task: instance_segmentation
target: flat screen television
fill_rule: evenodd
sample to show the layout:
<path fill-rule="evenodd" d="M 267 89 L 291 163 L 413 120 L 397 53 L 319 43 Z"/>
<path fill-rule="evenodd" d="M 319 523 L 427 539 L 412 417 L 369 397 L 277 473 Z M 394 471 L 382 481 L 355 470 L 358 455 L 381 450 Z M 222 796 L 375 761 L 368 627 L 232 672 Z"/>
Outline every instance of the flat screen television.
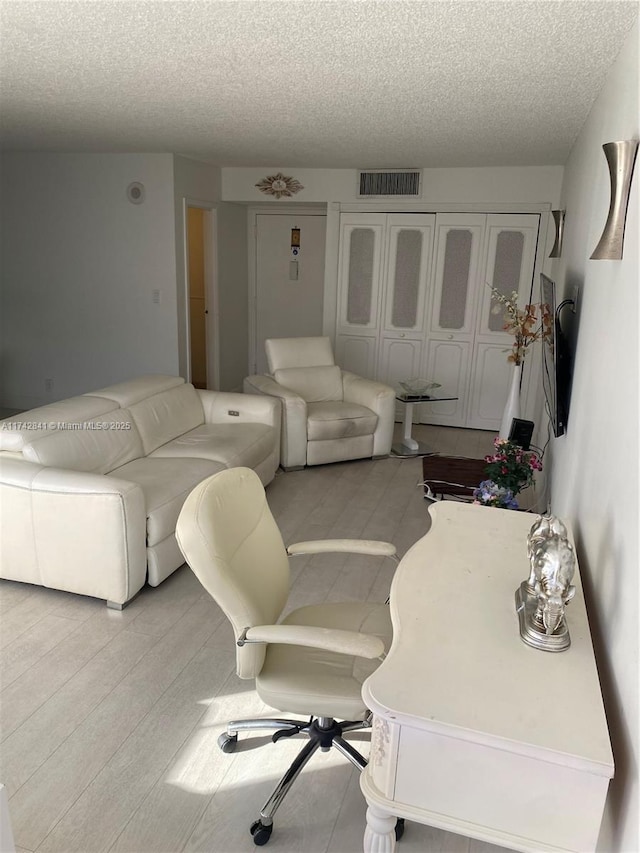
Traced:
<path fill-rule="evenodd" d="M 565 300 L 557 306 L 555 282 L 541 273 L 540 284 L 540 301 L 543 306 L 543 311 L 548 313 L 550 320 L 548 330 L 542 345 L 542 370 L 543 386 L 547 410 L 555 438 L 561 436 L 566 432 L 569 409 L 573 363 L 573 355 L 567 334 L 563 330 L 560 317 L 563 308 L 574 304 L 573 300 Z"/>

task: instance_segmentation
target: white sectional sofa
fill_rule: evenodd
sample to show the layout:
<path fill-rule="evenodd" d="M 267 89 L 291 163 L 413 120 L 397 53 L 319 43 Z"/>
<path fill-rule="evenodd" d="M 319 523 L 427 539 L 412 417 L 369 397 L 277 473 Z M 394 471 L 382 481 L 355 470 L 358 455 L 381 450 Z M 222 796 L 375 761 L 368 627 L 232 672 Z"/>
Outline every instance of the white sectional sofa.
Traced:
<path fill-rule="evenodd" d="M 106 599 L 110 607 L 122 608 L 146 582 L 156 587 L 184 562 L 175 538 L 175 524 L 185 498 L 199 481 L 225 468 L 244 466 L 254 469 L 265 485 L 272 480 L 280 462 L 280 400 L 263 396 L 198 390 L 179 377 L 154 375 L 139 378 L 62 401 L 0 421 L 0 492 L 1 542 L 0 577 Z"/>

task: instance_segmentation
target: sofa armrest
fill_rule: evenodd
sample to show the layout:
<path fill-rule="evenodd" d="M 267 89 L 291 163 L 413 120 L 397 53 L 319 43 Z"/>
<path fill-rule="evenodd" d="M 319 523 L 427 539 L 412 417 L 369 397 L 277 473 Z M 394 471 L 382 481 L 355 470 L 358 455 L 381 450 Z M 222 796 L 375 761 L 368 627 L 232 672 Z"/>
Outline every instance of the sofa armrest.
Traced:
<path fill-rule="evenodd" d="M 123 605 L 144 585 L 146 576 L 146 512 L 143 492 L 138 485 L 106 475 L 44 467 L 27 461 L 3 459 L 0 469 L 0 501 L 2 505 L 2 556 L 0 574 L 4 577 L 104 599 Z"/>
<path fill-rule="evenodd" d="M 378 422 L 374 435 L 373 456 L 384 456 L 389 454 L 392 442 L 395 417 L 395 392 L 392 387 L 375 381 L 365 379 L 349 372 L 342 371 L 344 400 L 365 406 L 375 412 L 378 416 Z"/>
<path fill-rule="evenodd" d="M 242 422 L 253 422 L 262 423 L 274 427 L 279 433 L 280 425 L 280 402 L 272 397 L 260 396 L 256 394 L 246 394 L 231 392 L 221 392 L 197 389 L 203 406 L 205 423 Z"/>
<path fill-rule="evenodd" d="M 303 467 L 306 463 L 307 439 L 307 405 L 305 400 L 295 392 L 285 386 L 278 384 L 272 377 L 264 375 L 253 375 L 245 378 L 243 388 L 245 394 L 260 394 L 279 398 L 282 405 L 281 438 L 281 465 L 286 468 Z"/>

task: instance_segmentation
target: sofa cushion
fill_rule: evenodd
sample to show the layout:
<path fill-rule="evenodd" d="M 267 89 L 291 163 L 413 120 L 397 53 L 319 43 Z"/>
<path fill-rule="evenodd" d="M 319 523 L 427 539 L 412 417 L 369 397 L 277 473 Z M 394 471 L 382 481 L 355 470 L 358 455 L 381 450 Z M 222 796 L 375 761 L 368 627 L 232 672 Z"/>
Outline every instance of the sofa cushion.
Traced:
<path fill-rule="evenodd" d="M 333 365 L 308 367 L 277 369 L 273 375 L 277 383 L 291 389 L 301 396 L 306 402 L 339 401 L 343 399 L 342 373 L 340 367 Z"/>
<path fill-rule="evenodd" d="M 182 377 L 155 374 L 146 375 L 130 380 L 115 384 L 91 393 L 95 396 L 99 396 L 110 399 L 123 408 L 127 408 L 147 398 L 185 383 Z"/>
<path fill-rule="evenodd" d="M 71 424 L 72 429 L 61 429 L 37 439 L 23 448 L 23 457 L 30 461 L 49 467 L 54 467 L 105 474 L 143 455 L 142 441 L 127 409 L 116 410 L 92 419 Z"/>
<path fill-rule="evenodd" d="M 370 435 L 375 431 L 378 419 L 376 414 L 366 407 L 353 403 L 329 402 L 308 403 L 307 411 L 308 441 L 318 440 L 337 439 L 347 437 Z"/>
<path fill-rule="evenodd" d="M 154 546 L 170 535 L 174 533 L 177 519 L 183 504 L 190 492 L 201 480 L 224 469 L 223 463 L 204 459 L 147 457 L 130 462 L 112 471 L 113 476 L 135 483 L 140 486 L 144 494 L 147 517 L 147 546 Z"/>
<path fill-rule="evenodd" d="M 94 395 L 83 395 L 55 402 L 5 419 L 0 423 L 0 450 L 20 452 L 25 445 L 55 431 L 59 423 L 78 423 L 117 409 L 118 405 L 114 401 Z M 22 428 L 20 424 L 30 425 Z"/>
<path fill-rule="evenodd" d="M 130 407 L 131 415 L 141 435 L 145 455 L 149 454 L 162 445 L 204 423 L 204 412 L 200 398 L 192 384 L 183 383 L 173 388 L 154 395 Z"/>
<path fill-rule="evenodd" d="M 277 439 L 274 428 L 262 423 L 221 423 L 217 424 L 204 424 L 156 449 L 150 457 L 198 457 L 220 462 L 229 468 L 243 466 L 255 468 L 272 453 Z"/>

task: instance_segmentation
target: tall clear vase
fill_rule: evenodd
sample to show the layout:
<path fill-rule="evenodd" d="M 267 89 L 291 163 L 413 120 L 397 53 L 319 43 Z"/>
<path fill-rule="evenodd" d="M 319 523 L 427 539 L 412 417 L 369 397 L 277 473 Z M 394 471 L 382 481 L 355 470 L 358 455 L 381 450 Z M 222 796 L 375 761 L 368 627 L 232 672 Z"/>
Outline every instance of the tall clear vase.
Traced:
<path fill-rule="evenodd" d="M 499 433 L 500 439 L 508 439 L 513 418 L 520 418 L 520 388 L 522 365 L 513 365 L 513 371 L 509 393 L 506 402 Z"/>

